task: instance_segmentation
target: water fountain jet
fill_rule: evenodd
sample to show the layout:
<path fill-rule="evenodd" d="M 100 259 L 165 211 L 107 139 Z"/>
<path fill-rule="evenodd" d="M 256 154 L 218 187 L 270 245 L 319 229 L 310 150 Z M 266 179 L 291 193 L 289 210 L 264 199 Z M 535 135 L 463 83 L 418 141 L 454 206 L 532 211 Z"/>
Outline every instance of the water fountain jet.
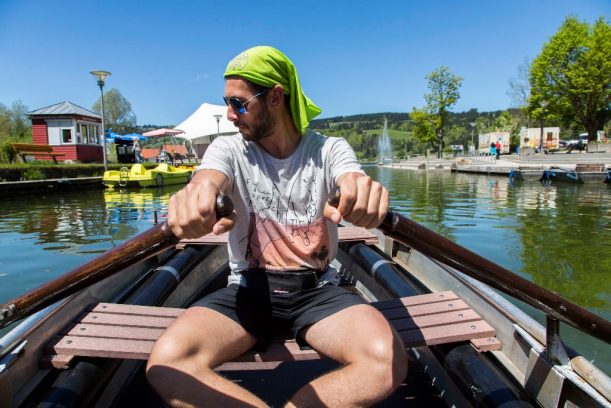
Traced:
<path fill-rule="evenodd" d="M 384 122 L 383 132 L 381 136 L 378 140 L 378 153 L 380 158 L 379 163 L 381 165 L 388 164 L 392 163 L 392 147 L 389 135 L 388 134 L 387 123 L 387 119 L 385 119 Z"/>

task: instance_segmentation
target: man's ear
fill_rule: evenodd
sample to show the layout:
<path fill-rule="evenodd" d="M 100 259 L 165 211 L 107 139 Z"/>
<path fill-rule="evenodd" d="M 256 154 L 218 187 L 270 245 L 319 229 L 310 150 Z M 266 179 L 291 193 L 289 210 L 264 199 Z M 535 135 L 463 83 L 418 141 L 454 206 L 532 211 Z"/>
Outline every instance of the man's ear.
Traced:
<path fill-rule="evenodd" d="M 284 90 L 282 86 L 277 84 L 270 91 L 270 97 L 268 103 L 270 107 L 276 108 L 283 105 L 285 96 L 287 95 L 284 95 Z"/>

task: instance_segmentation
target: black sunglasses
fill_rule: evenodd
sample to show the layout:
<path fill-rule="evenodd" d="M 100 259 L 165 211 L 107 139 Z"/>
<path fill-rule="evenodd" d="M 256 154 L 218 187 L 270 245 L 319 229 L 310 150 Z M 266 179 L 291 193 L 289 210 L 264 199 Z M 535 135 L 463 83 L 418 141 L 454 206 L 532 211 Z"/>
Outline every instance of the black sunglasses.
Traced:
<path fill-rule="evenodd" d="M 252 97 L 244 102 L 236 97 L 223 97 L 224 102 L 238 113 L 243 114 L 247 113 L 246 105 L 259 96 L 271 90 L 271 88 L 262 91 L 256 94 Z"/>

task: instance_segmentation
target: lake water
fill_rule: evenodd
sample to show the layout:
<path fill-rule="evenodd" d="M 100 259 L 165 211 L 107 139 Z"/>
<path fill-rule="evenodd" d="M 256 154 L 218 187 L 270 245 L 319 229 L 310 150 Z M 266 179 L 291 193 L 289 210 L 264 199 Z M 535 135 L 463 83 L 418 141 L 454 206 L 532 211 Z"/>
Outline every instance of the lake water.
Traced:
<path fill-rule="evenodd" d="M 528 279 L 533 281 L 606 318 L 611 319 L 611 185 L 544 185 L 537 183 L 511 184 L 506 177 L 436 172 L 419 172 L 366 166 L 366 171 L 389 188 L 393 209 Z M 164 217 L 169 197 L 181 187 L 171 187 L 160 190 L 152 189 L 122 192 L 107 190 L 89 190 L 82 192 L 23 197 L 0 201 L 0 304 L 75 267 L 152 226 L 155 211 Z M 611 372 L 610 350 L 609 346 L 562 325 L 563 338 L 606 372 Z"/>

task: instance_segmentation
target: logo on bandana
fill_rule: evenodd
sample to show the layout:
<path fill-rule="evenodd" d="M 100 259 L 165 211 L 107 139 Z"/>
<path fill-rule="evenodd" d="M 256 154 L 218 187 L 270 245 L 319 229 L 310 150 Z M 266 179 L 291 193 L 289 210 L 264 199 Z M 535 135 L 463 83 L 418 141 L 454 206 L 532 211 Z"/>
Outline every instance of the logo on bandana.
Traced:
<path fill-rule="evenodd" d="M 230 61 L 227 68 L 228 71 L 238 71 L 244 69 L 248 62 L 248 53 L 244 52 L 244 53 L 240 54 Z"/>

